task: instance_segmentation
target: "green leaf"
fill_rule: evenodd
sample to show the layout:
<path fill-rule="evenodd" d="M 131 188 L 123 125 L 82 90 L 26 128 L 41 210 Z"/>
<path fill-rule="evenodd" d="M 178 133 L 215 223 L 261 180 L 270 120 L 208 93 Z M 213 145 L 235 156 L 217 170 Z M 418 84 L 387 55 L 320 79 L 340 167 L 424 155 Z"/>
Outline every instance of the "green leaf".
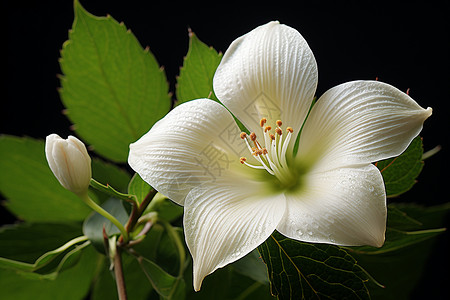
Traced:
<path fill-rule="evenodd" d="M 198 39 L 194 33 L 189 32 L 189 47 L 188 52 L 184 60 L 183 66 L 180 70 L 180 74 L 177 79 L 176 94 L 178 104 L 195 99 L 204 98 L 217 99 L 213 91 L 213 76 L 222 58 L 222 54 L 217 52 L 211 47 L 209 47 Z"/>
<path fill-rule="evenodd" d="M 120 24 L 111 17 L 95 17 L 88 12 L 75 0 L 75 18 L 72 29 L 69 34 L 69 39 L 63 46 L 60 63 L 64 76 L 61 77 L 61 88 L 60 92 L 68 117 L 75 125 L 75 131 L 101 155 L 116 162 L 126 162 L 128 154 L 129 144 L 139 138 L 150 129 L 153 124 L 168 112 L 171 102 L 168 90 L 168 84 L 164 73 L 153 56 L 148 49 L 144 50 L 134 36 L 124 25 Z"/>
<path fill-rule="evenodd" d="M 128 299 L 133 300 L 137 300 L 160 299 L 158 298 L 148 298 L 149 295 L 152 290 L 152 286 L 146 283 L 144 278 L 145 276 L 142 271 L 140 266 L 134 257 L 125 253 L 122 254 L 122 262 Z M 118 300 L 117 290 L 113 275 L 109 268 L 109 260 L 103 259 L 102 270 L 94 282 L 92 292 L 89 299 L 94 300 Z"/>
<path fill-rule="evenodd" d="M 135 197 L 134 195 L 122 193 L 118 191 L 110 185 L 108 184 L 105 185 L 92 178 L 90 182 L 90 186 L 94 188 L 96 190 L 104 194 L 104 195 L 108 195 L 115 198 L 127 201 L 128 202 L 135 203 L 136 201 Z"/>
<path fill-rule="evenodd" d="M 131 178 L 129 173 L 113 164 L 106 162 L 96 158 L 92 159 L 92 177 L 98 181 L 109 185 L 114 187 L 118 191 L 124 193 L 127 191 L 127 187 L 129 182 Z"/>
<path fill-rule="evenodd" d="M 25 220 L 32 222 L 60 222 L 81 221 L 89 214 L 90 210 L 77 196 L 63 188 L 57 180 L 50 169 L 45 157 L 44 141 L 27 138 L 22 138 L 2 135 L 0 139 L 0 191 L 8 200 L 5 204 L 7 208 L 19 218 Z"/>
<path fill-rule="evenodd" d="M 440 234 L 446 230 L 445 228 L 434 228 L 424 227 L 423 223 L 413 218 L 406 213 L 402 211 L 395 205 L 390 205 L 388 208 L 388 217 L 385 244 L 379 248 L 368 246 L 350 247 L 346 248 L 352 253 L 371 255 L 383 254 L 396 251 L 402 248 L 413 245 L 434 237 Z"/>
<path fill-rule="evenodd" d="M 36 300 L 45 300 L 49 299 L 56 300 L 75 300 L 84 299 L 88 293 L 96 271 L 96 265 L 99 258 L 95 251 L 90 247 L 86 247 L 81 253 L 75 266 L 59 274 L 57 278 L 53 280 L 31 277 L 24 273 L 20 273 L 15 271 L 0 268 L 0 288 L 2 295 L 2 299 L 27 300 L 31 299 Z"/>
<path fill-rule="evenodd" d="M 365 246 L 349 248 L 350 252 L 359 254 L 374 255 L 387 253 L 422 242 L 438 235 L 445 231 L 447 229 L 443 228 L 417 231 L 406 231 L 396 230 L 391 228 L 387 228 L 386 235 L 386 240 L 384 244 L 381 248 L 377 248 L 368 246 Z"/>
<path fill-rule="evenodd" d="M 27 276 L 28 278 L 47 279 L 56 279 L 59 273 L 75 265 L 79 259 L 81 250 L 90 245 L 86 237 L 81 236 L 68 240 L 71 236 L 79 235 L 79 226 L 64 224 L 27 224 L 23 224 L 5 227 L 0 232 L 0 238 L 3 247 L 0 251 L 0 268 L 10 269 Z M 49 247 L 57 245 L 58 243 L 58 247 L 49 251 Z M 41 256 L 36 258 L 37 253 Z"/>
<path fill-rule="evenodd" d="M 275 299 L 271 295 L 269 285 L 253 280 L 249 277 L 238 272 L 234 266 L 234 264 L 218 269 L 204 279 L 200 292 L 194 292 L 192 285 L 192 264 L 190 264 L 190 268 L 187 268 L 185 274 L 185 281 L 188 285 L 187 291 L 187 299 L 198 300 L 231 300 L 252 300 L 256 299 L 261 300 L 271 300 Z"/>
<path fill-rule="evenodd" d="M 130 182 L 128 188 L 128 194 L 135 195 L 138 202 L 141 203 L 149 193 L 152 189 L 152 187 L 148 184 L 140 177 L 138 173 L 135 173 Z"/>
<path fill-rule="evenodd" d="M 259 252 L 255 249 L 244 257 L 239 260 L 235 262 L 231 265 L 235 271 L 239 273 L 247 276 L 252 279 L 256 281 L 264 284 L 268 284 L 267 270 L 264 263 L 261 258 Z"/>
<path fill-rule="evenodd" d="M 184 293 L 185 285 L 183 277 L 183 273 L 185 266 L 183 262 L 180 258 L 180 251 L 174 239 L 178 239 L 180 242 L 184 240 L 181 228 L 174 228 L 170 231 L 166 226 L 156 223 L 152 227 L 142 242 L 133 247 L 136 260 L 140 265 L 142 270 L 152 286 L 164 299 L 172 299 L 176 300 L 184 298 Z M 173 237 L 174 233 L 179 237 Z M 182 253 L 183 255 L 185 251 L 183 247 Z"/>
<path fill-rule="evenodd" d="M 431 235 L 419 243 L 410 244 L 398 248 L 393 251 L 382 252 L 377 255 L 367 255 L 371 253 L 361 251 L 360 253 L 356 252 L 351 253 L 361 266 L 371 274 L 378 282 L 382 283 L 385 287 L 384 289 L 370 287 L 370 292 L 372 299 L 393 300 L 405 300 L 409 299 L 413 296 L 422 298 L 414 294 L 416 290 L 420 290 L 422 295 L 429 295 L 425 298 L 435 299 L 436 292 L 431 290 L 433 288 L 422 284 L 420 280 L 425 276 L 429 285 L 430 278 L 437 278 L 442 276 L 440 273 L 424 272 L 424 268 L 431 263 L 430 259 L 435 241 L 435 235 Z M 392 217 L 388 217 L 388 226 L 400 228 L 403 230 L 420 230 L 424 231 L 430 228 L 437 228 L 442 227 L 450 211 L 450 203 L 442 205 L 430 207 L 425 207 L 414 204 L 396 204 L 389 205 L 390 210 L 395 209 L 402 212 L 393 218 L 404 218 L 400 221 L 392 222 Z M 436 261 L 440 262 L 443 258 L 438 258 Z M 387 241 L 392 238 L 387 235 Z"/>
<path fill-rule="evenodd" d="M 97 250 L 101 253 L 105 253 L 104 248 L 103 228 L 105 228 L 106 234 L 109 236 L 117 234 L 121 234 L 120 233 L 119 229 L 110 221 L 96 212 L 89 216 L 86 220 L 83 225 L 83 232 L 89 239 Z M 113 216 L 121 223 L 125 225 L 128 220 L 128 215 L 125 209 L 121 200 L 112 198 L 107 201 L 100 206 Z"/>
<path fill-rule="evenodd" d="M 21 261 L 30 264 L 34 263 L 40 256 L 49 251 L 57 248 L 81 234 L 80 225 L 77 223 L 23 223 L 14 225 L 8 225 L 0 228 L 0 239 L 1 243 L 0 252 L 0 257 L 7 258 L 12 260 Z"/>
<path fill-rule="evenodd" d="M 334 245 L 305 243 L 289 239 L 275 231 L 258 249 L 267 266 L 271 283 L 271 293 L 281 299 L 319 299 L 323 298 L 340 299 L 370 299 L 369 293 L 365 283 L 369 281 L 369 276 L 346 251 Z"/>
<path fill-rule="evenodd" d="M 175 299 L 173 300 L 183 299 L 183 298 L 175 297 L 183 294 L 181 293 L 184 289 L 185 284 L 183 278 L 178 278 L 169 274 L 156 264 L 150 260 L 147 259 L 141 256 L 142 257 L 137 258 L 138 261 L 147 278 L 153 287 L 163 299 Z"/>
<path fill-rule="evenodd" d="M 418 135 L 411 143 L 404 153 L 397 157 L 377 162 L 376 165 L 379 168 L 384 180 L 386 188 L 386 193 L 388 197 L 393 197 L 402 194 L 411 189 L 415 182 L 423 167 L 423 163 L 422 159 L 423 151 L 422 140 Z"/>

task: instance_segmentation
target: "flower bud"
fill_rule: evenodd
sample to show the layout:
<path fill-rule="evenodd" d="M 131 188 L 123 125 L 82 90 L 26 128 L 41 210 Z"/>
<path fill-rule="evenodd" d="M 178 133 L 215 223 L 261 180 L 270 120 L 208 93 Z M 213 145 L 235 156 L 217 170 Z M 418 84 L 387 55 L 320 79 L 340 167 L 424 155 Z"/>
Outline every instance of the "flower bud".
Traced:
<path fill-rule="evenodd" d="M 46 139 L 45 151 L 47 160 L 51 170 L 62 186 L 68 190 L 80 196 L 86 193 L 88 189 L 91 177 L 91 159 L 84 144 L 80 140 L 73 136 L 69 136 L 67 139 L 63 139 L 56 134 L 50 134 Z"/>

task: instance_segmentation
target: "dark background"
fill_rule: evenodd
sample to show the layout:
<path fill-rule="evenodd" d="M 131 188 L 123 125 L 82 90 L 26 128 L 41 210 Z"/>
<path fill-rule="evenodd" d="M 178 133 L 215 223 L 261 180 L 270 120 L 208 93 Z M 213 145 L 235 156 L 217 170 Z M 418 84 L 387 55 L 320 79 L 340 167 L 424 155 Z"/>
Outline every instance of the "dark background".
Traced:
<path fill-rule="evenodd" d="M 410 2 L 403 4 L 384 4 L 379 1 L 332 4 L 316 1 L 314 5 L 298 1 L 285 4 L 279 1 L 255 4 L 233 3 L 223 1 L 205 2 L 201 5 L 188 2 L 180 5 L 167 1 L 149 6 L 150 1 L 99 1 L 85 0 L 80 2 L 89 12 L 99 16 L 109 14 L 132 30 L 143 47 L 148 46 L 165 70 L 173 92 L 175 79 L 188 49 L 188 26 L 204 42 L 223 52 L 234 39 L 257 26 L 272 20 L 277 20 L 299 30 L 308 42 L 317 60 L 319 71 L 318 96 L 331 87 L 350 80 L 378 78 L 404 91 L 410 88 L 410 94 L 422 107 L 433 107 L 433 116 L 425 122 L 423 133 L 425 151 L 441 144 L 442 151 L 427 161 L 418 183 L 412 190 L 394 201 L 410 201 L 430 205 L 449 202 L 448 181 L 449 130 L 450 42 L 450 1 L 441 1 L 437 4 L 430 1 Z M 7 134 L 40 138 L 54 132 L 64 137 L 71 134 L 70 123 L 61 113 L 63 108 L 57 90 L 60 85 L 57 75 L 61 73 L 58 63 L 59 52 L 73 23 L 73 5 L 71 0 L 47 1 L 7 1 L 7 67 L 2 67 L 6 82 L 7 93 L 2 93 L 0 113 L 0 134 Z M 448 233 L 439 239 L 435 258 L 430 258 L 431 272 L 446 272 L 439 279 L 448 278 L 447 267 L 443 267 L 448 261 Z M 13 223 L 15 219 L 0 207 L 1 223 Z M 442 262 L 442 255 L 447 259 Z"/>

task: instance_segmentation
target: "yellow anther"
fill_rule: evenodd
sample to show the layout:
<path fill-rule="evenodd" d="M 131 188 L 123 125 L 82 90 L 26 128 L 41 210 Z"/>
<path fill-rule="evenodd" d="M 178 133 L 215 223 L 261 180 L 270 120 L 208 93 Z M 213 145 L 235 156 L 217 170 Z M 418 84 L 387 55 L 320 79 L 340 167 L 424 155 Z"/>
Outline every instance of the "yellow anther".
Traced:
<path fill-rule="evenodd" d="M 250 135 L 250 139 L 254 142 L 256 139 L 256 135 L 253 131 Z"/>
<path fill-rule="evenodd" d="M 275 131 L 277 134 L 281 136 L 282 134 L 282 130 L 280 128 L 276 128 Z"/>
<path fill-rule="evenodd" d="M 287 127 L 286 130 L 291 133 L 293 133 L 293 128 L 291 127 Z"/>
<path fill-rule="evenodd" d="M 277 126 L 280 127 L 282 126 L 282 121 L 281 120 L 277 120 L 276 123 Z"/>
<path fill-rule="evenodd" d="M 273 134 L 271 134 L 269 135 L 271 140 L 275 140 L 275 135 Z"/>
<path fill-rule="evenodd" d="M 267 126 L 264 128 L 264 132 L 267 132 L 271 130 L 272 129 L 271 126 Z"/>
<path fill-rule="evenodd" d="M 262 118 L 260 121 L 260 125 L 262 128 L 267 121 L 267 119 L 266 118 Z"/>
<path fill-rule="evenodd" d="M 243 131 L 240 135 L 241 140 L 242 139 L 245 139 L 247 136 L 248 135 L 244 132 Z"/>
<path fill-rule="evenodd" d="M 265 148 L 262 149 L 262 154 L 264 155 L 268 154 L 268 150 Z"/>
<path fill-rule="evenodd" d="M 241 157 L 240 159 L 240 163 L 243 164 L 244 164 L 244 161 L 245 163 L 247 159 L 245 157 Z"/>

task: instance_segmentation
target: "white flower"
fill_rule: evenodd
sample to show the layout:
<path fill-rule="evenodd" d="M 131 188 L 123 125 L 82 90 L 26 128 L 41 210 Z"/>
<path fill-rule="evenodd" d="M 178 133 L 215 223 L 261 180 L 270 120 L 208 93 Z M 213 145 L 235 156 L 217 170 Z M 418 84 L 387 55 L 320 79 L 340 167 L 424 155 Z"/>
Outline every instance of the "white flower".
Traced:
<path fill-rule="evenodd" d="M 86 195 L 88 189 L 91 177 L 91 159 L 84 144 L 78 139 L 76 137 L 70 136 L 66 140 L 61 138 L 56 134 L 52 134 L 46 137 L 45 151 L 47 160 L 51 170 L 62 186 L 68 190 L 80 196 Z"/>
<path fill-rule="evenodd" d="M 384 184 L 380 171 L 371 163 L 401 154 L 420 131 L 423 123 L 431 114 L 431 107 L 425 110 L 406 94 L 387 84 L 376 81 L 355 81 L 339 85 L 329 90 L 319 98 L 306 119 L 316 90 L 317 80 L 317 65 L 310 48 L 298 31 L 277 22 L 270 22 L 235 40 L 226 52 L 214 76 L 214 91 L 224 106 L 211 100 L 201 99 L 181 104 L 154 125 L 150 131 L 130 147 L 129 164 L 145 180 L 160 192 L 185 208 L 184 223 L 186 242 L 193 257 L 194 271 L 194 289 L 199 290 L 204 277 L 215 270 L 241 258 L 261 244 L 276 230 L 290 238 L 302 241 L 348 245 L 370 245 L 380 247 L 384 242 L 386 223 L 386 200 Z M 230 112 L 241 121 L 252 134 L 241 134 Z M 298 145 L 298 151 L 294 151 L 296 140 L 301 129 Z"/>

